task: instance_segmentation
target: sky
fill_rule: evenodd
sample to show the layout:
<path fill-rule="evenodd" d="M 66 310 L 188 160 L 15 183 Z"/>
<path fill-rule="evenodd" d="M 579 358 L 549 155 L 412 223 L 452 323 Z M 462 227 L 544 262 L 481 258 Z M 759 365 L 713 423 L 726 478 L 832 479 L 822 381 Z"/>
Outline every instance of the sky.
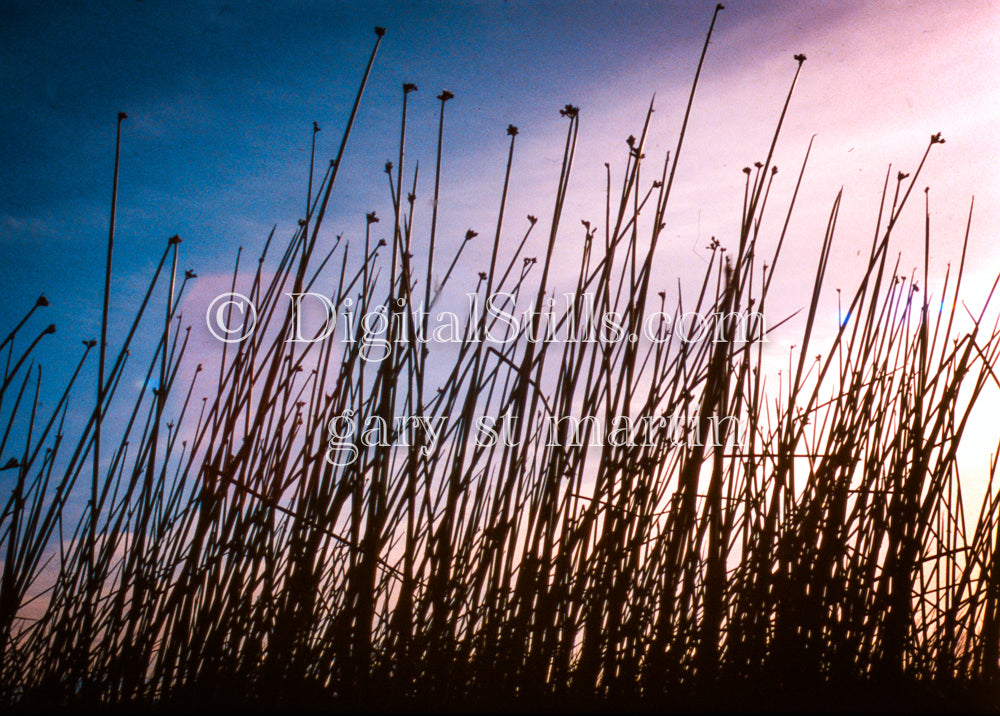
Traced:
<path fill-rule="evenodd" d="M 527 213 L 545 214 L 536 198 L 555 184 L 563 129 L 557 110 L 568 102 L 581 106 L 581 147 L 570 207 L 586 215 L 605 162 L 623 162 L 623 137 L 639 130 L 645 106 L 658 95 L 650 155 L 672 147 L 684 100 L 714 4 L 706 2 L 320 2 L 241 3 L 140 1 L 130 2 L 46 3 L 4 2 L 1 160 L 6 170 L 0 182 L 0 235 L 4 256 L 0 301 L 4 314 L 16 315 L 44 291 L 54 302 L 53 315 L 72 303 L 76 330 L 93 333 L 99 314 L 117 111 L 129 112 L 123 133 L 115 278 L 125 293 L 132 277 L 142 286 L 167 236 L 182 235 L 183 261 L 204 273 L 220 258 L 230 263 L 236 246 L 259 247 L 273 224 L 288 234 L 302 213 L 312 121 L 319 122 L 319 166 L 333 154 L 378 24 L 388 28 L 348 152 L 332 233 L 386 198 L 380 168 L 395 154 L 401 83 L 415 82 L 409 150 L 429 168 L 436 125 L 437 93 L 445 87 L 457 95 L 449 110 L 442 220 L 458 226 L 488 221 L 498 201 L 508 122 L 522 129 L 513 195 Z M 945 249 L 952 250 L 972 193 L 978 195 L 977 226 L 996 225 L 998 191 L 992 180 L 998 158 L 1000 8 L 993 2 L 896 2 L 884 3 L 730 3 L 720 16 L 697 98 L 671 229 L 685 249 L 705 242 L 689 233 L 732 235 L 744 165 L 761 158 L 794 67 L 792 53 L 808 54 L 776 161 L 795 170 L 811 133 L 818 136 L 805 194 L 818 217 L 826 213 L 836 189 L 845 186 L 845 203 L 870 219 L 888 163 L 911 169 L 931 133 L 941 130 L 948 140 L 926 171 Z M 810 211 L 803 211 L 801 232 L 809 232 Z M 988 238 L 980 248 L 996 255 Z"/>
<path fill-rule="evenodd" d="M 127 316 L 170 236 L 182 236 L 180 268 L 198 271 L 186 309 L 196 314 L 232 267 L 237 246 L 256 256 L 273 225 L 280 239 L 290 236 L 304 211 L 312 122 L 318 122 L 317 167 L 333 157 L 379 24 L 386 29 L 321 237 L 363 233 L 365 211 L 391 214 L 382 164 L 396 156 L 403 82 L 417 84 L 409 106 L 408 162 L 422 162 L 417 209 L 428 220 L 439 91 L 456 94 L 447 111 L 440 225 L 441 242 L 454 248 L 468 227 L 487 234 L 498 205 L 510 123 L 520 128 L 509 215 L 550 215 L 566 124 L 557 111 L 569 102 L 580 107 L 580 145 L 566 211 L 566 227 L 603 217 L 604 162 L 621 175 L 626 155 L 625 136 L 638 133 L 652 97 L 656 107 L 647 154 L 658 162 L 673 145 L 715 2 L 464 0 L 448 2 L 169 2 L 158 0 L 50 3 L 1 1 L 0 142 L 0 317 L 11 328 L 42 292 L 51 300 L 45 319 L 57 323 L 59 346 L 74 346 L 99 334 L 117 112 L 125 110 L 112 292 L 112 316 Z M 658 258 L 666 284 L 703 268 L 711 235 L 726 245 L 736 242 L 745 166 L 763 158 L 795 68 L 794 53 L 807 54 L 775 158 L 780 171 L 773 201 L 787 201 L 809 140 L 816 137 L 778 280 L 788 312 L 804 305 L 831 202 L 842 187 L 844 198 L 831 264 L 832 286 L 850 288 L 871 239 L 886 169 L 913 171 L 932 133 L 941 132 L 948 142 L 934 149 L 920 184 L 931 186 L 932 277 L 958 261 L 970 200 L 975 195 L 967 295 L 972 306 L 982 301 L 1000 266 L 1000 181 L 1000 3 L 983 0 L 959 2 L 732 2 L 721 12 L 706 60 Z M 900 223 L 898 249 L 906 272 L 923 264 L 923 215 L 916 203 Z M 469 251 L 470 267 L 483 259 L 486 243 Z M 112 323 L 112 343 L 125 332 L 121 320 Z M 195 337 L 205 323 L 192 314 Z"/>

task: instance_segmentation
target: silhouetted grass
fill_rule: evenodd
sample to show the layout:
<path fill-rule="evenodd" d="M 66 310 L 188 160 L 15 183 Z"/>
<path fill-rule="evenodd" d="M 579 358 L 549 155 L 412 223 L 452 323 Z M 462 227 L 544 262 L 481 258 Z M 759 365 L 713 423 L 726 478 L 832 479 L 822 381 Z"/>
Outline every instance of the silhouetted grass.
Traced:
<path fill-rule="evenodd" d="M 189 332 L 178 312 L 192 271 L 177 284 L 178 238 L 169 239 L 121 349 L 99 359 L 97 403 L 85 426 L 66 421 L 68 399 L 95 342 L 87 344 L 61 402 L 39 416 L 37 360 L 52 326 L 16 351 L 43 298 L 6 338 L 0 453 L 12 489 L 2 514 L 3 575 L 0 584 L 0 698 L 6 706 L 287 707 L 540 708 L 997 708 L 1000 631 L 1000 553 L 997 549 L 998 497 L 991 482 L 972 520 L 966 514 L 955 455 L 973 404 L 997 361 L 998 331 L 957 309 L 965 257 L 947 281 L 940 314 L 892 262 L 889 244 L 919 177 L 888 174 L 866 268 L 842 303 L 846 320 L 831 343 L 817 346 L 817 320 L 841 199 L 833 202 L 800 337 L 779 386 L 766 389 L 765 324 L 788 219 L 773 254 L 758 256 L 761 220 L 776 171 L 771 163 L 788 100 L 764 160 L 747 170 L 741 227 L 729 252 L 715 239 L 700 290 L 669 311 L 655 256 L 705 53 L 701 57 L 676 148 L 658 165 L 643 154 L 652 106 L 637 139 L 630 136 L 624 174 L 615 185 L 609 168 L 605 226 L 564 227 L 563 207 L 575 157 L 579 110 L 565 105 L 566 137 L 543 256 L 525 257 L 522 252 L 538 220 L 505 215 L 518 129 L 513 127 L 488 269 L 470 281 L 453 272 L 466 243 L 486 238 L 437 235 L 446 92 L 442 93 L 428 254 L 414 252 L 416 175 L 405 163 L 407 85 L 403 87 L 399 156 L 387 169 L 393 212 L 389 242 L 376 240 L 376 212 L 362 221 L 365 233 L 326 244 L 319 236 L 377 44 L 335 158 L 313 194 L 312 157 L 304 220 L 275 260 L 268 245 L 249 275 L 236 262 L 231 283 L 258 306 L 258 328 L 247 340 L 220 348 L 218 368 L 186 360 Z M 446 297 L 454 283 L 483 300 L 504 291 L 534 310 L 531 322 L 514 328 L 483 311 L 460 326 L 464 335 L 503 335 L 504 341 L 419 342 L 430 329 L 416 307 Z M 357 316 L 383 312 L 392 352 L 382 361 L 369 352 L 360 320 L 349 327 L 355 339 L 297 342 L 288 294 L 314 291 Z M 550 327 L 563 331 L 580 315 L 618 313 L 629 336 L 659 316 L 662 340 L 537 341 L 554 289 L 572 291 L 573 308 L 555 309 Z M 344 465 L 328 459 L 329 426 L 348 412 L 361 424 L 408 415 L 440 420 L 440 437 L 418 430 L 370 446 L 352 436 L 356 459 Z M 615 445 L 607 431 L 613 419 L 691 415 L 681 441 L 667 424 L 654 424 L 651 440 Z M 681 333 L 676 319 L 687 313 L 727 316 L 711 339 Z M 477 440 L 480 416 L 510 418 L 510 441 Z M 131 391 L 121 381 L 127 360 L 145 360 L 148 390 Z M 578 267 L 557 263 L 553 250 L 564 239 L 583 244 Z M 159 345 L 133 346 L 139 326 L 152 326 Z M 87 508 L 70 510 L 71 496 L 87 493 Z M 165 295 L 166 317 L 148 312 Z M 797 55 L 788 99 L 805 58 Z"/>

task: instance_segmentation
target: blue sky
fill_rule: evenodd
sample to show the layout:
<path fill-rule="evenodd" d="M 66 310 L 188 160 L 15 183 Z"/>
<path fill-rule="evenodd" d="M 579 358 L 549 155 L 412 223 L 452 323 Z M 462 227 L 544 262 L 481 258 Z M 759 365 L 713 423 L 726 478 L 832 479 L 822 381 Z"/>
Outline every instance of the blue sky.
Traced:
<path fill-rule="evenodd" d="M 293 225 L 303 202 L 311 122 L 320 122 L 319 165 L 333 153 L 378 23 L 388 28 L 348 157 L 350 170 L 377 170 L 394 151 L 400 84 L 411 80 L 427 90 L 414 96 L 413 105 L 426 130 L 413 141 L 429 140 L 434 97 L 445 86 L 458 95 L 450 138 L 458 154 L 476 155 L 501 149 L 506 123 L 529 124 L 619 76 L 636 60 L 629 53 L 656 45 L 653 19 L 664 11 L 653 5 L 469 2 L 447 3 L 284 3 L 142 2 L 4 3 L 3 53 L 0 161 L 7 171 L 0 181 L 0 235 L 4 248 L 0 301 L 4 314 L 17 313 L 43 291 L 53 300 L 54 315 L 71 300 L 79 330 L 94 332 L 107 230 L 116 112 L 125 111 L 116 257 L 116 288 L 141 286 L 166 237 L 178 232 L 184 240 L 184 262 L 204 271 L 218 257 L 231 262 L 236 245 L 260 246 L 271 224 Z M 674 35 L 697 45 L 711 8 L 701 3 L 679 5 L 669 13 Z M 367 174 L 343 196 L 364 193 Z M 676 71 L 690 73 L 690 61 Z"/>

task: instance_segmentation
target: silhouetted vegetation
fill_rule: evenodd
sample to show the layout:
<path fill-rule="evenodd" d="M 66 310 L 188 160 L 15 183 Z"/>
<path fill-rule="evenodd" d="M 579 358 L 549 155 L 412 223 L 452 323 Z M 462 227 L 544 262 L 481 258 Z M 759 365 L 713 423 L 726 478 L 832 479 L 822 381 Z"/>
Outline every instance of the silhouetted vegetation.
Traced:
<path fill-rule="evenodd" d="M 436 235 L 447 92 L 442 92 L 430 230 L 414 228 L 417 175 L 406 162 L 406 84 L 398 158 L 386 165 L 393 215 L 357 217 L 363 234 L 326 239 L 321 233 L 358 105 L 314 194 L 310 168 L 306 216 L 285 246 L 273 238 L 249 272 L 237 259 L 231 284 L 257 307 L 257 330 L 192 370 L 189 331 L 178 312 L 194 272 L 178 276 L 179 239 L 169 239 L 122 346 L 100 358 L 96 405 L 88 421 L 67 420 L 69 401 L 91 402 L 94 387 L 76 384 L 96 342 L 87 343 L 61 402 L 40 414 L 38 357 L 55 340 L 35 327 L 42 298 L 1 345 L 7 356 L 0 399 L 2 478 L 9 492 L 0 521 L 0 701 L 8 706 L 295 707 L 525 708 L 996 708 L 1000 641 L 999 499 L 992 485 L 967 520 L 955 454 L 976 398 L 993 375 L 999 334 L 958 300 L 966 257 L 946 279 L 941 309 L 897 270 L 889 247 L 921 173 L 888 175 L 864 273 L 842 295 L 844 320 L 834 339 L 818 346 L 818 317 L 841 199 L 834 200 L 789 366 L 769 388 L 766 349 L 774 276 L 793 205 L 768 208 L 778 248 L 763 255 L 759 244 L 781 121 L 763 160 L 747 170 L 739 234 L 713 242 L 700 290 L 670 306 L 657 253 L 692 106 L 669 157 L 644 156 L 650 116 L 628 144 L 624 174 L 607 178 L 607 213 L 600 227 L 562 214 L 575 156 L 579 110 L 566 104 L 562 172 L 549 207 L 544 255 L 523 255 L 538 219 L 509 216 L 505 205 L 519 133 L 512 127 L 496 226 L 461 236 Z M 466 317 L 461 336 L 502 336 L 502 340 L 435 341 L 422 307 L 452 293 L 508 294 L 534 317 L 518 327 L 484 311 Z M 299 342 L 290 294 L 323 293 L 339 313 L 382 316 L 389 355 L 375 353 L 362 321 L 338 323 L 336 338 Z M 535 340 L 547 327 L 562 331 L 587 313 L 620 316 L 624 333 L 601 340 Z M 493 242 L 481 274 L 456 266 L 471 241 Z M 611 429 L 621 417 L 650 427 L 646 440 L 614 440 Z M 691 314 L 727 317 L 707 339 L 679 318 Z M 122 380 L 127 362 L 146 361 L 146 384 L 137 390 Z M 582 246 L 580 263 L 571 268 L 554 256 L 561 240 Z M 662 416 L 690 416 L 681 440 Z M 556 288 L 574 297 L 544 316 Z M 788 99 L 806 58 L 795 56 Z M 655 324 L 658 339 L 626 340 Z M 105 304 L 104 325 L 124 318 Z M 158 345 L 136 344 L 139 335 L 159 335 Z M 484 440 L 484 425 L 510 429 Z M 421 416 L 430 423 L 400 423 L 401 416 Z M 942 137 L 932 136 L 919 167 Z"/>

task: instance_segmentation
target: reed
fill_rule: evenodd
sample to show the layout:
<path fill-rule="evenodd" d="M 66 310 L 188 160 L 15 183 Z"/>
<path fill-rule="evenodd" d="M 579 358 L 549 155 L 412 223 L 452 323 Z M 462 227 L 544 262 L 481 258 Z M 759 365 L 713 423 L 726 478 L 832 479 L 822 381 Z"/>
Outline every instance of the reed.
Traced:
<path fill-rule="evenodd" d="M 40 415 L 38 356 L 54 326 L 15 351 L 43 297 L 4 341 L 0 456 L 10 493 L 0 517 L 0 700 L 7 707 L 411 706 L 520 707 L 960 706 L 995 709 L 1000 650 L 1000 560 L 995 459 L 983 502 L 966 512 L 956 452 L 1000 351 L 998 326 L 958 306 L 969 230 L 957 270 L 945 276 L 941 313 L 929 311 L 926 224 L 923 290 L 900 274 L 890 249 L 930 151 L 945 140 L 933 135 L 913 176 L 888 173 L 866 268 L 841 299 L 846 319 L 825 343 L 819 320 L 842 196 L 831 207 L 796 345 L 776 390 L 764 342 L 783 322 L 768 325 L 774 275 L 809 154 L 782 220 L 763 219 L 777 171 L 771 162 L 805 57 L 796 55 L 788 93 L 764 160 L 747 169 L 741 221 L 730 242 L 714 238 L 700 288 L 670 303 L 656 255 L 689 121 L 720 5 L 711 21 L 676 147 L 656 163 L 645 155 L 652 103 L 615 179 L 608 167 L 605 225 L 564 221 L 564 203 L 573 174 L 580 110 L 567 104 L 561 172 L 550 201 L 544 256 L 523 255 L 538 219 L 509 216 L 517 128 L 512 127 L 486 271 L 469 275 L 460 257 L 477 232 L 449 237 L 437 224 L 448 91 L 441 92 L 430 228 L 416 214 L 417 171 L 404 164 L 409 84 L 403 86 L 398 163 L 386 167 L 393 218 L 383 231 L 374 210 L 331 243 L 319 235 L 383 31 L 380 27 L 335 159 L 314 188 L 315 123 L 304 217 L 283 247 L 271 252 L 273 232 L 252 271 L 235 264 L 230 290 L 242 289 L 257 308 L 257 328 L 247 339 L 219 347 L 217 371 L 189 356 L 190 330 L 179 313 L 192 270 L 176 285 L 180 238 L 169 238 L 122 346 L 104 356 L 109 309 L 105 292 L 95 410 L 82 426 L 66 418 L 94 342 L 87 343 L 59 403 Z M 336 338 L 300 342 L 291 294 L 321 293 L 339 313 L 376 317 L 391 350 L 379 351 L 366 322 L 338 323 Z M 440 306 L 467 292 L 531 307 L 531 320 L 516 324 L 487 311 L 470 314 L 456 327 L 464 342 L 445 342 L 420 307 Z M 587 314 L 620 316 L 620 331 L 594 339 L 540 340 L 576 329 Z M 141 362 L 151 389 L 132 390 L 121 380 L 128 361 Z M 723 317 L 707 339 L 681 318 L 693 314 Z M 578 265 L 557 262 L 554 247 L 569 240 L 581 247 Z M 777 235 L 776 250 L 762 258 L 764 238 Z M 571 297 L 561 308 L 549 300 L 565 289 Z M 641 439 L 628 439 L 624 426 L 642 426 Z M 144 329 L 156 345 L 132 345 Z M 74 497 L 87 493 L 87 509 L 74 509 Z"/>

